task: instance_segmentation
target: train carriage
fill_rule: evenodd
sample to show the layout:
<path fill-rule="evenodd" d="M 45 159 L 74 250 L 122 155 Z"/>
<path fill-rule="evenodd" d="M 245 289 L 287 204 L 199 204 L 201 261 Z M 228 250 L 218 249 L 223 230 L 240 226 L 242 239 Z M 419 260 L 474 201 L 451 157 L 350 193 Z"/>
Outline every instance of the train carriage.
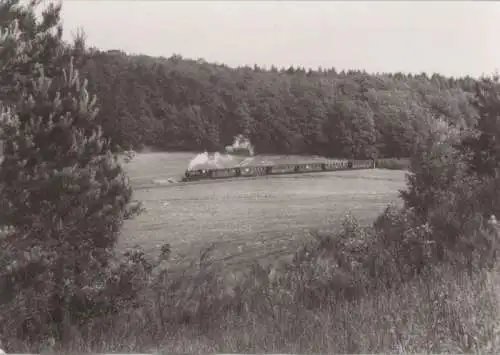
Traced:
<path fill-rule="evenodd" d="M 267 175 L 269 171 L 272 167 L 264 166 L 256 166 L 258 167 L 254 167 L 254 175 L 257 176 L 262 176 Z"/>
<path fill-rule="evenodd" d="M 238 174 L 237 173 L 236 169 L 228 168 L 230 169 L 214 169 L 210 172 L 212 173 L 212 178 L 227 178 L 234 177 Z"/>
<path fill-rule="evenodd" d="M 255 167 L 242 167 L 238 168 L 240 169 L 241 176 L 247 177 L 256 176 L 257 174 L 255 170 Z"/>
<path fill-rule="evenodd" d="M 355 163 L 354 164 L 353 168 L 358 169 L 369 169 L 374 167 L 373 160 L 357 160 L 353 162 Z"/>
<path fill-rule="evenodd" d="M 354 160 L 353 163 L 353 169 L 358 169 L 360 164 L 360 162 L 358 160 Z"/>
<path fill-rule="evenodd" d="M 294 173 L 295 171 L 295 165 L 291 165 L 287 164 L 288 165 L 279 165 L 273 166 L 270 173 L 273 174 L 281 174 Z"/>
<path fill-rule="evenodd" d="M 341 170 L 342 168 L 342 161 L 340 160 L 329 160 L 324 163 L 321 163 L 321 170 L 328 171 L 332 171 Z"/>
<path fill-rule="evenodd" d="M 323 170 L 320 163 L 312 163 L 310 164 L 300 164 L 296 165 L 296 172 L 314 172 L 321 171 Z"/>
<path fill-rule="evenodd" d="M 332 161 L 327 161 L 329 162 L 325 163 L 325 170 L 328 171 L 332 171 L 337 170 L 337 166 L 336 162 Z"/>
<path fill-rule="evenodd" d="M 295 172 L 299 173 L 302 172 L 306 172 L 310 170 L 310 166 L 307 164 L 297 164 L 295 168 Z"/>
<path fill-rule="evenodd" d="M 314 163 L 310 164 L 311 173 L 312 172 L 317 172 L 325 170 L 323 168 L 324 164 L 322 163 Z"/>

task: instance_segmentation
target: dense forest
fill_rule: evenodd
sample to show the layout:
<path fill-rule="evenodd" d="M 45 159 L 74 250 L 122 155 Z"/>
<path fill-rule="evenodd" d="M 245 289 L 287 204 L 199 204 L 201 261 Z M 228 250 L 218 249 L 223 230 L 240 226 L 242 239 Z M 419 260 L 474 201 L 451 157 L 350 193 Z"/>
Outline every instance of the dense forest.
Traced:
<path fill-rule="evenodd" d="M 477 120 L 477 112 L 469 103 L 474 94 L 476 80 L 472 78 L 448 78 L 440 75 L 372 74 L 360 70 L 338 71 L 334 69 L 306 70 L 302 68 L 262 69 L 257 66 L 233 68 L 200 60 L 185 59 L 178 55 L 167 58 L 155 58 L 142 55 L 131 55 L 114 51 L 93 51 L 86 60 L 82 73 L 89 78 L 89 90 L 96 93 L 101 107 L 100 118 L 105 132 L 117 146 L 127 149 L 138 149 L 148 147 L 159 150 L 220 150 L 232 141 L 236 134 L 243 133 L 250 137 L 259 153 L 319 154 L 328 156 L 364 158 L 379 157 L 402 157 L 411 155 L 421 122 L 425 116 L 444 119 L 457 127 L 471 126 Z"/>

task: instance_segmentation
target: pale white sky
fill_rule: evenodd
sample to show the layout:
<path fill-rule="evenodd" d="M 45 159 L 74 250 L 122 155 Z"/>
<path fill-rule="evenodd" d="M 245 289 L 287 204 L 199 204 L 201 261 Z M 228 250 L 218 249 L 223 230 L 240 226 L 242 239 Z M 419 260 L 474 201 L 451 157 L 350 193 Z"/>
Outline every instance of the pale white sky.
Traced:
<path fill-rule="evenodd" d="M 90 45 L 103 49 L 119 49 L 129 52 L 168 57 L 175 52 L 189 58 L 221 62 L 233 66 L 257 63 L 268 67 L 272 64 L 280 66 L 298 65 L 315 68 L 319 66 L 341 69 L 365 69 L 370 72 L 437 72 L 452 76 L 490 74 L 500 67 L 500 2 L 463 1 L 459 2 L 415 1 L 368 2 L 356 1 L 293 2 L 281 1 L 214 1 L 76 0 L 63 0 L 63 19 L 67 39 L 80 26 L 84 28 Z"/>

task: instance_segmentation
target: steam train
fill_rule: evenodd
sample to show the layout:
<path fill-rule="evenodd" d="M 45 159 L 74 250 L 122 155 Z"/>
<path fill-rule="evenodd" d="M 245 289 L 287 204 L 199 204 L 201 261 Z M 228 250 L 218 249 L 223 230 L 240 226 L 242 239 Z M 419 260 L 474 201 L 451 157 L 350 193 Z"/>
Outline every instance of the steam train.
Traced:
<path fill-rule="evenodd" d="M 332 171 L 362 169 L 371 169 L 376 167 L 376 160 L 328 160 L 324 162 L 320 162 L 293 164 L 283 164 L 259 166 L 242 166 L 220 169 L 210 169 L 188 170 L 186 171 L 182 181 L 193 181 L 217 179 L 223 179 L 243 177 L 251 177 L 269 175 L 277 175 Z"/>

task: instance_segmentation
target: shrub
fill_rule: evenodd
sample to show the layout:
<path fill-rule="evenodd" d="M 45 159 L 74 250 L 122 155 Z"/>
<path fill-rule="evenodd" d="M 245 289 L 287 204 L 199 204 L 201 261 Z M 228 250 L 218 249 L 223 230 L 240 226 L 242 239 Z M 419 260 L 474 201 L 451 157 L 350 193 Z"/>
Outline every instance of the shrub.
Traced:
<path fill-rule="evenodd" d="M 463 141 L 471 137 L 471 131 L 462 131 L 442 120 L 430 120 L 427 130 L 422 130 L 422 136 L 411 162 L 410 172 L 407 177 L 408 184 L 406 190 L 401 192 L 405 207 L 405 214 L 411 217 L 410 229 L 425 225 L 430 231 L 426 237 L 427 241 L 433 244 L 433 261 L 451 263 L 460 268 L 467 267 L 471 273 L 472 268 L 492 266 L 498 247 L 497 234 L 486 224 L 486 219 L 497 210 L 499 205 L 491 202 L 498 201 L 497 194 L 492 187 L 497 185 L 494 179 L 470 172 L 469 155 L 459 148 Z M 394 235 L 389 231 L 389 235 L 396 239 L 402 237 Z"/>

